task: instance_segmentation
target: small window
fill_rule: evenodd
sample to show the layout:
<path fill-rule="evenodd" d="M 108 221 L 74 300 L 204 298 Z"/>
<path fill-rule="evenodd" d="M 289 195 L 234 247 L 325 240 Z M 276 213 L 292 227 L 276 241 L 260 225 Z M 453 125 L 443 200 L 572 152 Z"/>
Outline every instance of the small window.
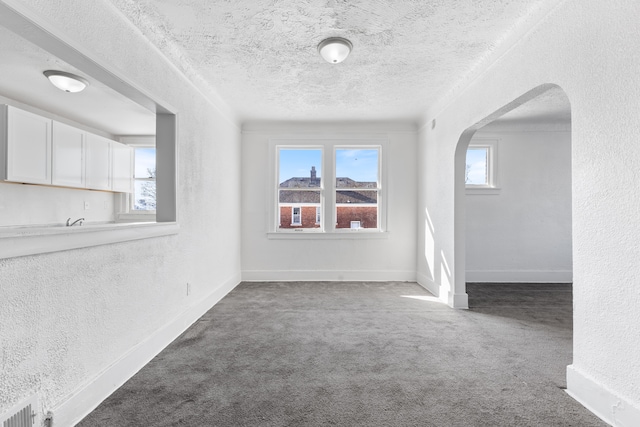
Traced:
<path fill-rule="evenodd" d="M 134 192 L 132 193 L 131 208 L 132 211 L 143 211 L 148 212 L 156 210 L 156 151 L 155 147 L 136 147 L 134 150 Z"/>
<path fill-rule="evenodd" d="M 301 217 L 301 207 L 292 207 L 292 218 L 291 225 L 297 226 L 302 224 Z"/>
<path fill-rule="evenodd" d="M 496 173 L 497 161 L 497 141 L 493 140 L 486 141 L 472 141 L 469 146 L 466 153 L 465 178 L 465 184 L 467 189 L 497 189 Z"/>

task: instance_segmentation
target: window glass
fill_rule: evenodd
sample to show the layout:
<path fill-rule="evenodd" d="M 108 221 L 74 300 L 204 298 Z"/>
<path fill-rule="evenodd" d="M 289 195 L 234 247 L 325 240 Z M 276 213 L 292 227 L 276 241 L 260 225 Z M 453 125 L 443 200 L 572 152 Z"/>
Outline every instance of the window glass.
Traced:
<path fill-rule="evenodd" d="M 322 165 L 322 149 L 305 149 L 279 148 L 278 153 L 278 197 L 279 229 L 315 229 L 320 228 L 318 213 L 321 209 L 322 203 L 322 181 L 321 177 Z"/>
<path fill-rule="evenodd" d="M 150 147 L 134 148 L 134 178 L 133 211 L 156 211 L 156 149 Z"/>
<path fill-rule="evenodd" d="M 466 158 L 465 179 L 465 183 L 468 185 L 478 185 L 485 186 L 489 185 L 488 163 L 489 148 L 485 147 L 474 147 L 467 150 Z"/>
<path fill-rule="evenodd" d="M 378 228 L 379 170 L 379 149 L 375 148 L 357 149 L 347 148 L 343 149 L 336 149 L 335 161 L 336 179 L 336 228 L 357 230 L 363 228 Z"/>

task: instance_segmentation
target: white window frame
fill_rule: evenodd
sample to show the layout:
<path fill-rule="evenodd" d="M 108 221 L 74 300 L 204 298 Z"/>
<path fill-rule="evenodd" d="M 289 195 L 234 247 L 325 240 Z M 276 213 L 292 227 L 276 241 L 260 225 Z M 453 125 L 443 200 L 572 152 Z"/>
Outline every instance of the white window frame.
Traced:
<path fill-rule="evenodd" d="M 302 228 L 302 205 L 298 205 L 292 204 L 292 209 L 291 226 L 296 226 L 296 228 L 290 229 L 280 227 L 280 213 L 279 196 L 280 184 L 279 179 L 280 167 L 279 162 L 281 149 L 288 150 L 319 150 L 321 153 L 320 178 L 320 186 L 313 191 L 320 191 L 320 207 L 323 209 L 325 197 L 324 193 L 326 182 L 324 177 L 325 159 L 325 150 L 322 145 L 306 144 L 279 144 L 274 147 L 273 151 L 275 154 L 275 170 L 272 171 L 273 181 L 268 180 L 269 183 L 275 183 L 272 188 L 276 191 L 272 198 L 275 202 L 275 206 L 271 211 L 277 211 L 276 218 L 278 222 L 272 222 L 269 228 L 272 232 L 284 233 L 297 232 L 317 233 L 322 231 L 322 223 L 317 228 Z M 298 224 L 293 222 L 293 207 L 300 207 L 300 223 Z M 309 165 L 313 167 L 318 165 Z"/>
<path fill-rule="evenodd" d="M 487 149 L 487 184 L 465 184 L 466 194 L 499 194 L 500 190 L 498 183 L 498 139 L 490 139 L 474 138 L 469 144 L 467 150 L 472 149 Z M 465 166 L 466 164 L 466 153 L 465 155 Z"/>
<path fill-rule="evenodd" d="M 135 195 L 135 191 L 129 193 L 123 193 L 119 195 L 119 200 L 116 205 L 119 208 L 116 217 L 119 222 L 134 222 L 138 221 L 147 222 L 156 220 L 156 210 L 134 210 L 135 203 L 134 199 Z M 134 154 L 136 148 L 156 148 L 155 136 L 135 136 L 129 137 L 125 136 L 120 138 L 120 142 L 134 148 Z M 134 179 L 134 186 L 136 181 L 148 181 L 149 179 Z M 135 169 L 135 156 L 133 166 Z M 157 179 L 153 179 L 155 180 L 157 186 Z"/>
<path fill-rule="evenodd" d="M 274 138 L 269 141 L 269 163 L 270 179 L 266 180 L 270 208 L 267 217 L 267 237 L 271 239 L 369 239 L 388 238 L 386 198 L 384 192 L 387 186 L 385 169 L 387 164 L 385 157 L 387 151 L 388 139 L 385 135 L 374 135 L 370 137 L 351 138 L 347 136 L 327 137 L 311 137 L 304 135 Z M 336 149 L 378 149 L 378 209 L 378 228 L 342 229 L 336 229 L 337 212 L 336 205 L 336 184 L 335 173 Z M 322 153 L 321 179 L 320 227 L 287 229 L 279 227 L 280 217 L 278 198 L 279 188 L 279 149 L 297 149 L 299 148 L 321 149 Z"/>
<path fill-rule="evenodd" d="M 321 206 L 316 206 L 316 218 L 315 223 L 317 224 L 321 224 L 321 220 L 322 216 L 321 214 L 322 208 Z"/>
<path fill-rule="evenodd" d="M 380 213 L 381 197 L 381 185 L 382 163 L 382 147 L 379 145 L 356 145 L 351 144 L 347 145 L 338 145 L 334 147 L 333 154 L 334 175 L 332 180 L 333 186 L 333 197 L 335 209 L 333 210 L 334 214 L 333 220 L 334 228 L 337 223 L 337 212 L 338 204 L 335 200 L 337 191 L 347 191 L 351 189 L 347 188 L 337 188 L 336 183 L 337 175 L 336 177 L 335 167 L 337 160 L 337 150 L 357 150 L 374 149 L 378 151 L 378 169 L 377 174 L 378 178 L 375 189 L 368 189 L 366 190 L 377 191 L 377 202 L 375 205 L 371 204 L 361 204 L 360 207 L 366 207 L 377 206 L 377 223 L 376 228 L 364 228 L 360 227 L 356 228 L 351 227 L 338 229 L 337 226 L 334 231 L 338 233 L 354 231 L 362 232 L 381 231 L 381 217 Z"/>

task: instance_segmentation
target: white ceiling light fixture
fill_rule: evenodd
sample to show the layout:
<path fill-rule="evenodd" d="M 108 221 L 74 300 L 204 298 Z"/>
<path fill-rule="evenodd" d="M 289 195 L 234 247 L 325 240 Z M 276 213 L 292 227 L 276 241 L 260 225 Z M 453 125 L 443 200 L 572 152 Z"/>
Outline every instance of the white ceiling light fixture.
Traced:
<path fill-rule="evenodd" d="M 350 53 L 353 47 L 352 43 L 347 39 L 340 37 L 333 37 L 323 40 L 318 46 L 318 51 L 320 54 L 327 62 L 335 64 L 344 61 Z"/>
<path fill-rule="evenodd" d="M 47 70 L 42 73 L 48 78 L 51 83 L 59 89 L 64 91 L 73 93 L 83 91 L 90 83 L 85 79 L 71 73 L 53 70 Z"/>

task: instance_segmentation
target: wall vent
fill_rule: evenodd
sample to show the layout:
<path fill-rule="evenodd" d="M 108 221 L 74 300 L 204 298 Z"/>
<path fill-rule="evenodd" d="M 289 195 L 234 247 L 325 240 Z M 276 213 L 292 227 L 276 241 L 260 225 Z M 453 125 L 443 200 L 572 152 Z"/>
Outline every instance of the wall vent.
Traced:
<path fill-rule="evenodd" d="M 38 405 L 37 395 L 35 395 L 17 404 L 0 417 L 0 421 L 2 427 L 33 427 L 37 421 Z"/>

